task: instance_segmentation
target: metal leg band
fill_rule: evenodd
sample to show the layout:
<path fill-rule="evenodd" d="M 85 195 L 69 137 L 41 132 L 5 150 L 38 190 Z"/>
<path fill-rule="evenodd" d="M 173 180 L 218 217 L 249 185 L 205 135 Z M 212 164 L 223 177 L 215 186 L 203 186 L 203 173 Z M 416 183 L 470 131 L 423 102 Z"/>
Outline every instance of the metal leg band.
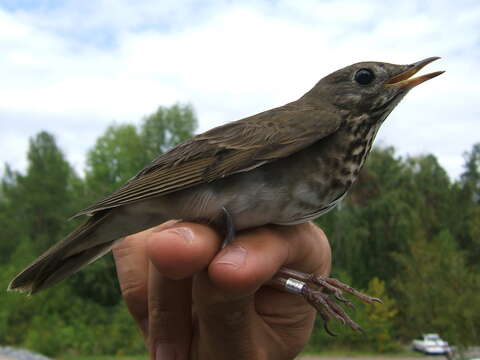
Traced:
<path fill-rule="evenodd" d="M 293 278 L 288 278 L 286 282 L 285 283 L 285 287 L 288 292 L 295 294 L 302 294 L 302 289 L 307 285 L 303 282 Z"/>

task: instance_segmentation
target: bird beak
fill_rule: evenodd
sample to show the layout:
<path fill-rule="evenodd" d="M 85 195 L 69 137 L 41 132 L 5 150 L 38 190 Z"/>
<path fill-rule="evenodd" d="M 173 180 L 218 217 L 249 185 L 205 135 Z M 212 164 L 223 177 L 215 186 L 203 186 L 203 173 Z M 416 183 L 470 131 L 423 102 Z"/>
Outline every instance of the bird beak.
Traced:
<path fill-rule="evenodd" d="M 409 65 L 407 70 L 402 72 L 399 74 L 394 76 L 387 81 L 384 85 L 390 86 L 392 85 L 399 86 L 408 90 L 418 85 L 445 72 L 441 71 L 434 72 L 417 77 L 411 79 L 411 77 L 428 64 L 440 58 L 441 57 L 430 57 L 425 59 Z"/>

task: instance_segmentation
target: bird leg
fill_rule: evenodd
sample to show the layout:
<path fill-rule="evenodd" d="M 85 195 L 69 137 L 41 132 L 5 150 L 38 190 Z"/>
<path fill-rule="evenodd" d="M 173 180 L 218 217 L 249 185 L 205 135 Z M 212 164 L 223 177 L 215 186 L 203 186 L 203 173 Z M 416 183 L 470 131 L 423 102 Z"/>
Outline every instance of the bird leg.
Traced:
<path fill-rule="evenodd" d="M 355 331 L 362 331 L 361 327 L 354 321 L 350 317 L 340 305 L 335 302 L 335 299 L 353 308 L 353 304 L 343 296 L 344 291 L 358 298 L 367 303 L 377 302 L 382 303 L 380 299 L 368 296 L 335 279 L 324 276 L 305 273 L 282 267 L 273 279 L 268 284 L 278 289 L 302 296 L 311 305 L 317 310 L 324 321 L 324 328 L 330 335 L 334 335 L 327 327 L 329 320 L 333 318 L 350 327 Z"/>
<path fill-rule="evenodd" d="M 223 215 L 223 222 L 222 227 L 224 231 L 224 238 L 221 245 L 221 249 L 225 247 L 234 240 L 235 236 L 235 228 L 234 224 L 233 219 L 229 211 L 224 207 L 222 207 Z"/>

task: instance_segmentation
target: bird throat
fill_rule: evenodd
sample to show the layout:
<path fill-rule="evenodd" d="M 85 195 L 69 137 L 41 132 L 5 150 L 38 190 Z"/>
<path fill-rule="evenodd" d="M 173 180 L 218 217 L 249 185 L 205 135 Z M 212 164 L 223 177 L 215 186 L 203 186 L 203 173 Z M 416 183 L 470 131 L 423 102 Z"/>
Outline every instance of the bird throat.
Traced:
<path fill-rule="evenodd" d="M 364 164 L 373 144 L 376 135 L 383 121 L 379 118 L 375 118 L 368 115 L 362 115 L 348 119 L 347 124 L 339 131 L 341 135 L 342 139 L 337 150 L 343 154 L 342 162 L 342 167 L 339 174 L 346 186 L 350 187 L 356 179 L 360 171 Z"/>

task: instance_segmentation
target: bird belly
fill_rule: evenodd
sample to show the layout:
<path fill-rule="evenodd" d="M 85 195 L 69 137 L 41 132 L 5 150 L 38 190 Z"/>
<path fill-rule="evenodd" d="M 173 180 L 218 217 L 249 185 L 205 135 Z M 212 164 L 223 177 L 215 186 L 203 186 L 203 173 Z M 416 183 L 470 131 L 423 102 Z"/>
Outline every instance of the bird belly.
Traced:
<path fill-rule="evenodd" d="M 218 222 L 224 214 L 223 207 L 231 214 L 236 229 L 240 230 L 264 225 L 269 223 L 287 225 L 307 222 L 334 208 L 346 192 L 344 188 L 332 190 L 324 181 L 324 176 L 298 176 L 295 182 L 288 172 L 299 170 L 294 167 L 279 170 L 275 167 L 266 166 L 248 172 L 236 174 L 232 176 L 185 190 L 172 196 L 172 201 L 180 207 L 175 212 L 181 214 L 177 217 L 185 220 Z"/>
<path fill-rule="evenodd" d="M 162 204 L 167 205 L 172 218 L 194 221 L 221 222 L 225 208 L 230 214 L 236 229 L 240 230 L 264 225 L 270 223 L 288 225 L 310 221 L 334 208 L 341 200 L 354 180 L 355 175 L 353 173 L 347 178 L 340 176 L 343 166 L 339 159 L 338 151 L 333 151 L 327 142 L 321 142 L 278 161 L 274 161 L 246 172 L 242 172 L 183 190 L 162 197 Z"/>
<path fill-rule="evenodd" d="M 277 215 L 281 196 L 277 196 L 278 190 L 268 186 L 260 174 L 254 170 L 250 172 L 241 173 L 209 183 L 203 184 L 172 194 L 172 203 L 176 204 L 174 213 L 178 214 L 177 218 L 193 221 L 201 221 L 221 223 L 223 219 L 225 209 L 231 214 L 236 231 L 272 223 Z"/>

